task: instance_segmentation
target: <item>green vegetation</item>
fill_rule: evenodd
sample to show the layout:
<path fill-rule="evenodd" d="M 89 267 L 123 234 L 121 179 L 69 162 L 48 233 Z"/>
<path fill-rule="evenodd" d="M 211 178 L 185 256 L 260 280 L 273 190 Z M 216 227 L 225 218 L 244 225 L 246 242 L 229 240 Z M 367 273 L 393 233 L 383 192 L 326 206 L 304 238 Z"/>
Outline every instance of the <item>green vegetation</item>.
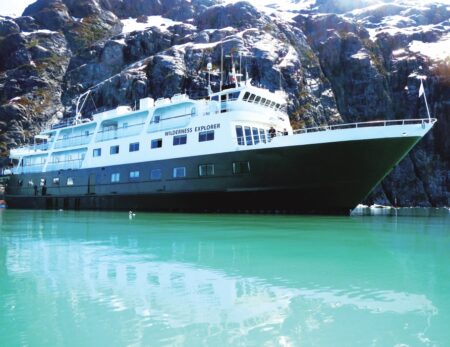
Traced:
<path fill-rule="evenodd" d="M 109 29 L 104 23 L 95 16 L 88 16 L 83 19 L 83 22 L 78 22 L 73 24 L 71 31 L 74 35 L 75 42 L 79 48 L 89 47 L 96 42 L 104 38 L 107 33 Z"/>
<path fill-rule="evenodd" d="M 376 43 L 369 39 L 365 39 L 363 40 L 362 41 L 363 45 L 367 50 L 369 54 L 370 58 L 374 65 L 377 70 L 381 75 L 386 76 L 388 75 L 388 71 L 386 70 L 380 50 L 379 46 Z"/>

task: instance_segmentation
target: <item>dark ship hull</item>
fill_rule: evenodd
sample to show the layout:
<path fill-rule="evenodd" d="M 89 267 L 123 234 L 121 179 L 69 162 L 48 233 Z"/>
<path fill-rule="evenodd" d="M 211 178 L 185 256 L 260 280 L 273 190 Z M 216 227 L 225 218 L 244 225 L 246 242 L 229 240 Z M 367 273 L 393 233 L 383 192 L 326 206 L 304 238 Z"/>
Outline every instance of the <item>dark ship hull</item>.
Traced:
<path fill-rule="evenodd" d="M 9 180 L 5 196 L 9 208 L 44 209 L 114 210 L 153 211 L 281 213 L 323 214 L 344 215 L 349 214 L 391 170 L 422 137 L 418 136 L 335 142 L 253 150 L 245 150 L 207 155 L 96 168 L 12 175 Z M 199 176 L 199 165 L 214 164 L 214 175 Z M 186 167 L 186 177 L 173 179 L 172 174 L 174 167 Z M 161 169 L 162 177 L 157 180 L 150 180 L 150 171 L 156 168 Z M 111 183 L 112 173 L 120 173 L 120 183 Z M 140 171 L 139 178 L 129 179 L 129 171 Z M 75 184 L 66 186 L 67 178 L 71 178 Z M 37 187 L 28 184 L 29 180 L 37 183 Z M 53 184 L 55 178 L 59 178 L 57 184 Z"/>

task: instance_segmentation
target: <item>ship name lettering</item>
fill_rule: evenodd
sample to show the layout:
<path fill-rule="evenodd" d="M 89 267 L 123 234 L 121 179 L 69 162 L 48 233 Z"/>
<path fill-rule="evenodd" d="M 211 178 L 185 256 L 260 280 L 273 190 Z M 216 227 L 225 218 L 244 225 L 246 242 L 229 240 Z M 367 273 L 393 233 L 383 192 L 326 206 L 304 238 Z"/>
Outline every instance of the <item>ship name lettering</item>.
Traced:
<path fill-rule="evenodd" d="M 193 129 L 194 128 L 186 128 L 168 131 L 165 132 L 165 136 L 173 136 L 181 134 L 186 134 L 194 132 L 198 132 L 212 130 L 221 128 L 220 127 L 220 123 L 215 123 L 217 124 L 211 124 L 203 126 L 198 126 Z"/>
<path fill-rule="evenodd" d="M 201 126 L 195 127 L 195 132 L 205 131 L 210 130 L 219 129 L 220 127 L 220 123 L 215 123 L 217 124 L 210 124 L 205 126 Z"/>

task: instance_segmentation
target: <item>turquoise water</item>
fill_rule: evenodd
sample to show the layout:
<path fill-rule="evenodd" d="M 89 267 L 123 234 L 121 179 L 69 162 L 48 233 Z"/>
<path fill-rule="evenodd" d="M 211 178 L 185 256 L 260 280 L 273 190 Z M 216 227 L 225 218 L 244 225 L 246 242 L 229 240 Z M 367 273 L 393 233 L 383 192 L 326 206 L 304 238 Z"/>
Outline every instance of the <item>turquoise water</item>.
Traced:
<path fill-rule="evenodd" d="M 373 216 L 319 217 L 248 215 L 137 214 L 130 220 L 128 213 L 114 213 L 3 210 L 0 214 L 0 346 L 326 346 L 450 346 L 450 220 L 448 211 L 426 217 Z"/>

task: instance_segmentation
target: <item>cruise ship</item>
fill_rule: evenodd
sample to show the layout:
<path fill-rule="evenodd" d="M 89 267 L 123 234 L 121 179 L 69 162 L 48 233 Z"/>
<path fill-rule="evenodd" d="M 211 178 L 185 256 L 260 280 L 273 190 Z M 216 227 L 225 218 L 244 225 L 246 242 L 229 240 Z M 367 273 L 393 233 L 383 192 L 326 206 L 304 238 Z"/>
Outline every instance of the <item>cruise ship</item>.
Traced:
<path fill-rule="evenodd" d="M 349 214 L 434 125 L 435 118 L 374 121 L 307 128 L 294 130 L 290 123 L 283 94 L 254 86 L 248 81 L 237 81 L 230 87 L 208 95 L 206 99 L 196 100 L 182 94 L 156 100 L 148 97 L 140 100 L 138 109 L 122 106 L 84 119 L 77 107 L 76 116 L 57 124 L 37 135 L 31 145 L 11 150 L 10 155 L 12 166 L 5 172 L 7 179 L 4 197 L 9 208 L 46 209 L 96 209 L 101 210 L 202 212 L 332 214 Z"/>

